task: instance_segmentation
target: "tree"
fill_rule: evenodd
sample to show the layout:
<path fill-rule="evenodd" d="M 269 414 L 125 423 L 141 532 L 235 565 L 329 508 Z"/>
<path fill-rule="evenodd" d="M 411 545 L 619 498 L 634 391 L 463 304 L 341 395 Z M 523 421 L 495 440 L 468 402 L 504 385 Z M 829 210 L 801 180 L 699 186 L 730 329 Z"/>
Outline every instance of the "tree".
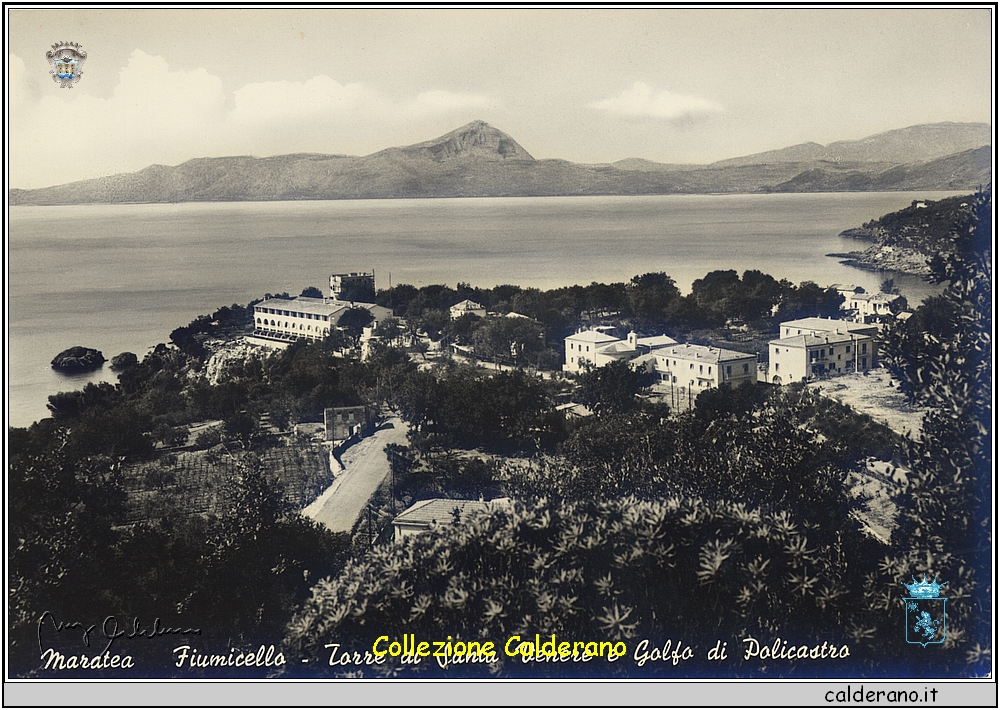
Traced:
<path fill-rule="evenodd" d="M 69 445 L 69 432 L 56 427 L 42 443 L 31 436 L 11 436 L 12 448 L 7 475 L 9 499 L 6 512 L 9 540 L 8 554 L 10 662 L 17 675 L 38 668 L 38 642 L 35 635 L 37 616 L 47 610 L 60 619 L 82 619 L 98 605 L 106 604 L 107 590 L 116 575 L 93 574 L 95 552 L 104 561 L 118 539 L 113 525 L 121 522 L 126 497 L 122 484 L 120 462 L 108 457 L 76 458 Z"/>
<path fill-rule="evenodd" d="M 324 297 L 322 291 L 318 288 L 314 286 L 307 286 L 301 293 L 302 297 L 314 298 L 318 298 L 320 299 Z"/>
<path fill-rule="evenodd" d="M 791 320 L 809 317 L 828 317 L 833 318 L 840 317 L 844 298 L 833 288 L 823 288 L 810 281 L 804 281 L 797 287 L 790 287 L 779 304 L 777 316 L 779 320 Z"/>
<path fill-rule="evenodd" d="M 950 671 L 980 677 L 990 668 L 991 607 L 990 603 L 992 558 L 990 530 L 994 494 L 991 437 L 993 433 L 992 258 L 992 199 L 990 191 L 980 191 L 970 200 L 974 218 L 956 238 L 953 251 L 930 260 L 935 279 L 949 284 L 939 300 L 930 299 L 913 315 L 934 326 L 933 332 L 918 333 L 905 328 L 890 332 L 887 343 L 895 349 L 889 365 L 928 408 L 919 439 L 906 445 L 911 469 L 900 493 L 901 518 L 893 535 L 894 555 L 882 565 L 896 583 L 918 573 L 939 574 L 949 581 L 948 596 L 962 598 L 964 603 L 948 610 L 948 636 L 942 653 Z M 884 587 L 874 587 L 870 595 L 877 602 L 885 598 Z"/>
<path fill-rule="evenodd" d="M 628 304 L 638 327 L 648 328 L 658 326 L 664 323 L 668 307 L 674 301 L 680 297 L 680 292 L 673 279 L 663 272 L 654 272 L 633 277 L 627 287 Z"/>
<path fill-rule="evenodd" d="M 482 324 L 483 318 L 473 313 L 464 313 L 456 319 L 451 320 L 443 332 L 452 338 L 455 343 L 462 345 L 467 345 L 472 344 L 475 333 Z"/>
<path fill-rule="evenodd" d="M 542 332 L 540 326 L 531 319 L 502 317 L 487 317 L 472 337 L 476 354 L 495 362 L 509 362 L 517 366 L 533 360 L 533 356 L 542 348 Z"/>
<path fill-rule="evenodd" d="M 181 607 L 189 616 L 201 619 L 206 628 L 224 630 L 234 642 L 247 642 L 277 634 L 294 605 L 302 600 L 310 585 L 336 570 L 345 551 L 345 541 L 292 510 L 277 481 L 258 458 L 250 454 L 241 454 L 237 461 L 236 474 L 227 484 L 222 496 L 225 505 L 208 534 L 196 578 L 188 580 L 189 588 Z"/>
<path fill-rule="evenodd" d="M 374 331 L 374 335 L 382 338 L 392 344 L 398 344 L 403 332 L 403 327 L 401 321 L 393 316 L 385 319 L 378 324 Z"/>
<path fill-rule="evenodd" d="M 257 439 L 259 439 L 261 434 L 258 420 L 254 415 L 246 411 L 239 411 L 225 418 L 224 423 L 224 428 L 226 435 L 238 441 L 244 449 L 249 449 Z"/>
<path fill-rule="evenodd" d="M 606 414 L 618 414 L 634 410 L 638 405 L 637 395 L 650 384 L 651 375 L 643 370 L 633 367 L 629 362 L 616 360 L 599 367 L 586 363 L 584 372 L 578 374 L 579 394 L 582 402 L 599 416 Z"/>
<path fill-rule="evenodd" d="M 762 510 L 740 503 L 683 497 L 648 501 L 625 497 L 607 501 L 513 501 L 393 545 L 377 547 L 348 566 L 338 577 L 318 585 L 287 628 L 283 645 L 291 659 L 318 657 L 331 636 L 348 644 L 371 638 L 373 627 L 391 638 L 410 632 L 421 638 L 442 638 L 449 633 L 462 642 L 496 640 L 501 659 L 503 641 L 514 635 L 623 642 L 631 654 L 640 638 L 666 638 L 675 628 L 684 627 L 684 641 L 702 651 L 713 647 L 723 628 L 737 637 L 824 639 L 837 646 L 850 641 L 851 657 L 832 661 L 817 659 L 737 666 L 733 674 L 777 677 L 789 674 L 863 672 L 870 654 L 865 639 L 855 644 L 848 636 L 850 622 L 867 614 L 853 585 L 859 578 L 837 546 L 814 541 L 807 520 L 785 510 Z M 388 672 L 452 677 L 494 674 L 572 676 L 580 674 L 574 663 L 532 663 L 466 664 L 442 670 L 433 662 L 403 667 L 390 657 Z M 719 673 L 720 666 L 700 652 L 684 665 L 615 663 L 602 665 L 602 673 L 630 676 Z M 315 673 L 311 665 L 292 661 L 293 674 Z"/>
<path fill-rule="evenodd" d="M 337 325 L 345 330 L 352 338 L 356 339 L 361 336 L 364 328 L 368 326 L 374 321 L 374 317 L 370 311 L 363 307 L 351 307 L 346 309 L 339 319 Z"/>

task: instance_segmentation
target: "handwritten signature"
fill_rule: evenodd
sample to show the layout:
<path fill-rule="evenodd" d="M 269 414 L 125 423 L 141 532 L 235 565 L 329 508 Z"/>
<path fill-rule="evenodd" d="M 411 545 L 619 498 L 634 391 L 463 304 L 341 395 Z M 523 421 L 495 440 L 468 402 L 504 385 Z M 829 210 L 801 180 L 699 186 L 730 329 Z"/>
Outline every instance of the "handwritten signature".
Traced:
<path fill-rule="evenodd" d="M 85 645 L 89 648 L 92 634 L 97 638 L 103 638 L 108 641 L 102 654 L 108 652 L 116 639 L 123 638 L 130 639 L 139 637 L 154 638 L 170 635 L 201 635 L 201 629 L 162 626 L 160 618 L 156 616 L 150 629 L 143 628 L 138 617 L 134 617 L 130 629 L 126 626 L 120 626 L 118 619 L 112 615 L 106 617 L 100 627 L 100 633 L 94 634 L 98 624 L 86 625 L 80 621 L 58 622 L 51 612 L 45 611 L 38 620 L 37 633 L 40 654 L 42 650 L 42 631 L 47 621 L 56 633 L 71 629 L 82 630 L 82 638 Z"/>

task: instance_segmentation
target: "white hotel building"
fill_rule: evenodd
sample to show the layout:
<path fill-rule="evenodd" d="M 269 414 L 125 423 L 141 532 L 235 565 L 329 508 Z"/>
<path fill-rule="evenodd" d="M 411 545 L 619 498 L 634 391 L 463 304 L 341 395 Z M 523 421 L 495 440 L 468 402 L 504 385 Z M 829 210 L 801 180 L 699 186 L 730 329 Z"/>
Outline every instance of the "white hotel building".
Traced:
<path fill-rule="evenodd" d="M 249 338 L 251 342 L 280 348 L 299 339 L 314 341 L 321 340 L 330 334 L 332 328 L 336 327 L 341 316 L 351 307 L 362 307 L 370 311 L 377 322 L 391 316 L 391 310 L 374 304 L 335 300 L 327 298 L 313 298 L 300 296 L 292 299 L 270 298 L 254 306 L 254 333 Z"/>

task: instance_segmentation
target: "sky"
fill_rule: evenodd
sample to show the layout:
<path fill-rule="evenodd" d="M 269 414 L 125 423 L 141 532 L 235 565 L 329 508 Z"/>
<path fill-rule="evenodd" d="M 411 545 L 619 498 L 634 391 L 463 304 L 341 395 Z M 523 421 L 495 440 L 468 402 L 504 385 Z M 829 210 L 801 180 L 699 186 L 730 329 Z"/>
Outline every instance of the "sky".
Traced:
<path fill-rule="evenodd" d="M 852 9 L 828 9 L 303 9 L 124 9 L 90 10 L 7 9 L 8 185 L 33 188 L 142 169 L 152 163 L 175 165 L 196 157 L 314 152 L 359 155 L 434 138 L 478 118 L 513 136 L 532 156 L 601 164 L 634 156 L 667 163 L 704 163 L 811 141 L 827 144 L 921 123 L 993 121 L 992 10 L 983 8 Z M 78 42 L 87 53 L 81 78 L 72 89 L 62 88 L 51 78 L 45 52 L 58 41 Z"/>

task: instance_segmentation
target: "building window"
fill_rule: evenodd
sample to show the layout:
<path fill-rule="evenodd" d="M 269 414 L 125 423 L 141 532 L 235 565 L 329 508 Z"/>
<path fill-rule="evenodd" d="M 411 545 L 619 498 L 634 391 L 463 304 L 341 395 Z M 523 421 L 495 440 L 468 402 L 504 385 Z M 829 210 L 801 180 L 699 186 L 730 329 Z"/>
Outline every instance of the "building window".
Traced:
<path fill-rule="evenodd" d="M 703 369 L 703 365 L 699 365 L 699 374 L 702 374 L 704 370 Z"/>
<path fill-rule="evenodd" d="M 867 343 L 862 343 L 862 354 L 867 353 Z"/>
<path fill-rule="evenodd" d="M 779 371 L 780 367 L 780 363 L 775 362 L 775 372 Z"/>
<path fill-rule="evenodd" d="M 733 373 L 732 372 L 731 366 L 727 365 L 726 368 L 726 372 L 727 376 L 729 376 Z"/>
<path fill-rule="evenodd" d="M 747 363 L 743 364 L 743 370 L 744 374 L 748 374 L 749 372 L 749 365 L 750 364 Z"/>

